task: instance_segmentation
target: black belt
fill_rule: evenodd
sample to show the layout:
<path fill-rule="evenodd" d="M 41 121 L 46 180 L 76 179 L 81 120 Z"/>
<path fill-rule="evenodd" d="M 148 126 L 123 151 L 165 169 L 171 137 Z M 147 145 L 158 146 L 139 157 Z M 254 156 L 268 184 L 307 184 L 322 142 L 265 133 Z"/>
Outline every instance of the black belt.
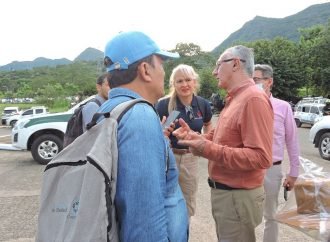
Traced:
<path fill-rule="evenodd" d="M 219 183 L 214 181 L 209 178 L 208 179 L 208 183 L 211 188 L 219 189 L 224 190 L 236 190 L 241 188 L 234 188 L 229 186 L 225 184 Z"/>
<path fill-rule="evenodd" d="M 273 165 L 281 165 L 282 161 L 275 161 L 277 162 L 273 162 Z"/>

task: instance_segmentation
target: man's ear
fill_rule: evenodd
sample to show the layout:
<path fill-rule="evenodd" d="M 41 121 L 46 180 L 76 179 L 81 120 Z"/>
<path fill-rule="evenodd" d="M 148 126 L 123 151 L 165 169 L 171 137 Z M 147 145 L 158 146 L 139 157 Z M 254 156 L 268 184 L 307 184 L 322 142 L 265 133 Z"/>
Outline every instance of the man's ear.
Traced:
<path fill-rule="evenodd" d="M 96 89 L 98 93 L 101 89 L 101 85 L 97 84 L 96 85 Z"/>
<path fill-rule="evenodd" d="M 273 85 L 273 78 L 270 78 L 269 81 L 269 87 L 271 88 Z"/>
<path fill-rule="evenodd" d="M 151 68 L 150 70 L 151 66 L 146 62 L 142 62 L 138 67 L 138 74 L 141 79 L 145 81 L 150 82 L 152 79 L 150 75 L 151 73 Z"/>
<path fill-rule="evenodd" d="M 240 63 L 239 59 L 238 62 L 235 58 L 233 66 L 233 72 L 236 72 L 239 68 Z"/>

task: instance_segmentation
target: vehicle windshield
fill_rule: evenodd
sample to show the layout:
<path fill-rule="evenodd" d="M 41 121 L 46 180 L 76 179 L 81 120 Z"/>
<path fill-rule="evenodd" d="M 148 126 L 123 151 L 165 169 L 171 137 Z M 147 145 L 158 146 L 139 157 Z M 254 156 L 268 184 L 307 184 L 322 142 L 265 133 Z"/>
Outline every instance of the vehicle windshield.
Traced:
<path fill-rule="evenodd" d="M 15 110 L 4 110 L 4 114 L 8 114 L 15 113 L 17 111 Z"/>

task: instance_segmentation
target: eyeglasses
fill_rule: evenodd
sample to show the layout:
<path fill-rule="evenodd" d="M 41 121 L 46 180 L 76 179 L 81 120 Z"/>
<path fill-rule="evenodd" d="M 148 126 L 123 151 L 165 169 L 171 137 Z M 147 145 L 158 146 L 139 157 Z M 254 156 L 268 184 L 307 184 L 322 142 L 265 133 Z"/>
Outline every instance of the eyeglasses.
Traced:
<path fill-rule="evenodd" d="M 257 77 L 253 77 L 254 82 L 257 83 L 261 82 L 262 80 L 266 80 L 270 78 L 268 77 L 261 77 L 263 78 Z"/>
<path fill-rule="evenodd" d="M 179 79 L 175 81 L 176 84 L 181 85 L 185 82 L 188 83 L 189 83 L 194 79 L 188 78 L 184 78 L 186 79 Z"/>
<path fill-rule="evenodd" d="M 238 58 L 231 58 L 229 59 L 225 59 L 217 62 L 216 65 L 215 70 L 218 71 L 219 67 L 220 69 L 221 64 L 225 62 L 229 62 L 234 60 L 238 60 L 244 63 L 246 62 L 246 60 Z"/>

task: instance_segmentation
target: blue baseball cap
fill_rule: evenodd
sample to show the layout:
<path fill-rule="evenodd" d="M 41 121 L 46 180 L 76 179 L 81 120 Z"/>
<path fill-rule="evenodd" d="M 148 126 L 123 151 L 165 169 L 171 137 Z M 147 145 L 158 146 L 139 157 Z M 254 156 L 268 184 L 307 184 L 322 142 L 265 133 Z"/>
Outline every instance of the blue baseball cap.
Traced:
<path fill-rule="evenodd" d="M 179 58 L 179 53 L 173 53 L 162 50 L 159 47 L 150 37 L 145 34 L 141 32 L 135 31 L 130 31 L 128 32 L 121 32 L 108 42 L 105 48 L 105 59 L 108 58 L 113 62 L 113 64 L 106 66 L 108 72 L 115 70 L 123 70 L 128 69 L 128 66 L 144 58 L 153 54 L 158 55 L 165 59 L 170 58 Z"/>

